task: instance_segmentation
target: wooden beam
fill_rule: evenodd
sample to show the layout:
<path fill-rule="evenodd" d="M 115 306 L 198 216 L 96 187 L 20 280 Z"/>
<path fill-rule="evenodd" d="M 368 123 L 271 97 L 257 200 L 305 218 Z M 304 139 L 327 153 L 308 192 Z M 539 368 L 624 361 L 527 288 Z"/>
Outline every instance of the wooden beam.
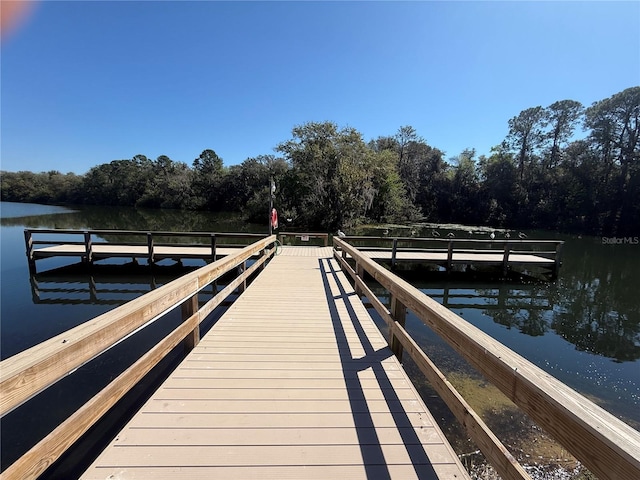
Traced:
<path fill-rule="evenodd" d="M 391 262 L 391 266 L 393 270 L 396 266 L 397 248 L 398 239 L 394 237 L 393 242 L 392 249 Z"/>
<path fill-rule="evenodd" d="M 211 248 L 211 254 L 212 262 L 215 262 L 216 260 L 217 240 L 217 238 L 215 234 L 211 234 L 210 240 Z"/>
<path fill-rule="evenodd" d="M 147 232 L 146 236 L 147 240 L 148 254 L 148 261 L 149 265 L 151 265 L 155 262 L 154 255 L 154 243 L 153 236 L 151 232 Z"/>
<path fill-rule="evenodd" d="M 417 344 L 400 324 L 395 323 L 393 336 L 404 348 L 428 380 L 433 388 L 444 401 L 458 420 L 465 428 L 472 439 L 478 446 L 489 462 L 504 480 L 530 480 L 530 477 L 508 450 L 470 406 L 426 354 Z"/>
<path fill-rule="evenodd" d="M 194 314 L 120 375 L 96 395 L 4 471 L 1 476 L 2 480 L 24 480 L 37 478 L 94 424 L 175 347 L 198 326 L 198 315 Z"/>
<path fill-rule="evenodd" d="M 509 258 L 511 247 L 509 243 L 505 241 L 503 256 L 502 265 L 503 271 L 503 275 L 505 278 L 508 274 L 509 264 Z"/>
<path fill-rule="evenodd" d="M 198 293 L 196 293 L 183 302 L 181 306 L 182 322 L 186 321 L 198 312 Z M 188 334 L 185 339 L 185 349 L 187 352 L 192 350 L 200 342 L 200 329 L 198 324 L 191 333 Z"/>
<path fill-rule="evenodd" d="M 403 327 L 404 327 L 406 320 L 407 308 L 398 298 L 392 295 L 391 298 L 390 313 L 395 323 Z M 399 361 L 402 361 L 402 356 L 403 350 L 402 345 L 396 337 L 396 329 L 392 328 L 390 330 L 389 344 L 392 351 Z"/>
<path fill-rule="evenodd" d="M 226 272 L 244 261 L 274 241 L 275 235 L 258 241 L 234 254 L 201 268 L 98 317 L 5 360 L 0 363 L 0 417 L 4 415 L 75 369 L 94 358 L 102 352 L 143 325 L 179 305 L 188 297 L 196 293 Z"/>
<path fill-rule="evenodd" d="M 233 280 L 204 305 L 199 311 L 200 315 L 200 322 L 204 321 L 207 316 L 229 296 L 232 292 L 236 290 L 241 283 L 246 281 L 246 278 L 250 276 L 264 264 L 275 252 L 275 248 L 268 250 L 267 255 L 261 257 L 253 264 L 240 276 Z"/>
<path fill-rule="evenodd" d="M 93 254 L 91 234 L 87 231 L 85 231 L 84 234 L 85 256 L 85 262 L 90 265 L 93 261 Z"/>
<path fill-rule="evenodd" d="M 78 326 L 1 362 L 0 381 L 0 415 L 4 415 L 16 407 L 80 366 L 87 362 L 158 315 L 177 305 L 187 296 L 197 290 L 197 279 L 179 279 L 100 316 L 87 323 Z"/>
<path fill-rule="evenodd" d="M 24 233 L 26 250 L 26 254 L 28 262 L 29 271 L 31 275 L 36 274 L 36 264 L 33 252 L 33 245 L 34 245 L 31 231 L 25 228 Z"/>

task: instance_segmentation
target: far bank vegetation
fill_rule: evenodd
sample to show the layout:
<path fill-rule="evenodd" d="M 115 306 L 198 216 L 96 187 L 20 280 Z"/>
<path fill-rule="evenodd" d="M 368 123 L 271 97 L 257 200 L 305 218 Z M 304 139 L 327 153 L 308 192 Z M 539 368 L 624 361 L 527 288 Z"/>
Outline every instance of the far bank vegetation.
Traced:
<path fill-rule="evenodd" d="M 366 221 L 375 223 L 424 221 L 515 228 L 543 228 L 594 234 L 629 235 L 640 234 L 640 87 L 632 87 L 585 108 L 577 101 L 565 100 L 524 110 L 508 121 L 508 136 L 487 155 L 478 156 L 472 147 L 447 160 L 442 150 L 430 145 L 410 126 L 402 126 L 395 134 L 366 141 L 355 128 L 341 127 L 331 122 L 310 122 L 293 128 L 291 138 L 276 146 L 275 153 L 247 159 L 239 165 L 226 166 L 214 150 L 206 149 L 191 165 L 162 156 L 154 160 L 140 155 L 95 166 L 83 175 L 48 172 L 1 172 L 1 200 L 53 204 L 86 204 L 242 212 L 249 221 L 266 222 L 270 177 L 277 185 L 274 203 L 282 219 L 289 219 L 292 227 L 334 232 Z"/>

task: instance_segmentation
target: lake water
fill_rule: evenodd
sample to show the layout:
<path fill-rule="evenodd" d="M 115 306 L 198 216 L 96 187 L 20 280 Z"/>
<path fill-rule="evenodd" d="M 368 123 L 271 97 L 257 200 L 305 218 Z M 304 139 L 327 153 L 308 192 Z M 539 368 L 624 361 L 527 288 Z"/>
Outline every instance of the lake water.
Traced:
<path fill-rule="evenodd" d="M 458 280 L 422 275 L 412 275 L 407 278 L 419 288 L 507 346 L 638 429 L 640 424 L 640 246 L 633 242 L 591 237 L 578 238 L 543 232 L 526 232 L 532 237 L 565 240 L 564 264 L 555 282 L 520 281 Z M 73 262 L 68 259 L 50 259 L 38 261 L 38 276 L 30 276 L 26 260 L 23 232 L 25 228 L 66 228 L 241 232 L 265 233 L 266 227 L 247 224 L 233 216 L 188 212 L 85 207 L 72 211 L 64 207 L 5 203 L 0 204 L 0 270 L 1 292 L 0 354 L 4 359 L 115 307 L 168 281 L 184 272 L 167 265 L 151 273 L 147 268 L 126 275 L 102 270 L 89 274 L 65 271 L 63 267 Z M 70 410 L 83 403 L 127 365 L 131 346 L 124 342 L 117 351 L 71 376 L 53 391 L 31 401 L 28 412 L 19 409 L 2 419 L 2 464 L 3 469 L 69 414 Z M 466 371 L 457 357 L 415 317 L 408 315 L 407 328 L 447 373 Z M 155 334 L 149 335 L 145 342 L 152 343 L 179 320 L 169 317 Z M 359 233 L 378 234 L 375 230 L 362 229 Z M 407 235 L 402 231 L 390 231 L 391 235 Z M 190 268 L 203 264 L 184 262 Z"/>

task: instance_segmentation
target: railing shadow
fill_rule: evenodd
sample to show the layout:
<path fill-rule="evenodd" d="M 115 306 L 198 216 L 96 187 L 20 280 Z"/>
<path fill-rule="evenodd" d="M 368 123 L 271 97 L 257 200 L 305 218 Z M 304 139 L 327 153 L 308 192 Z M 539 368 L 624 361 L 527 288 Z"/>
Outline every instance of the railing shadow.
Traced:
<path fill-rule="evenodd" d="M 337 342 L 350 404 L 353 412 L 363 411 L 353 415 L 367 477 L 375 479 L 387 479 L 391 478 L 371 412 L 368 406 L 362 385 L 358 373 L 370 368 L 381 388 L 382 393 L 418 478 L 431 479 L 438 478 L 408 415 L 404 409 L 387 373 L 381 362 L 393 354 L 387 346 L 377 351 L 372 345 L 352 305 L 349 297 L 357 297 L 355 292 L 347 292 L 339 279 L 335 266 L 330 259 L 319 259 L 320 268 L 333 327 Z M 350 321 L 354 328 L 365 354 L 362 358 L 354 358 L 337 308 L 340 301 L 345 307 Z M 332 290 L 329 280 L 332 276 L 339 291 L 336 295 Z"/>

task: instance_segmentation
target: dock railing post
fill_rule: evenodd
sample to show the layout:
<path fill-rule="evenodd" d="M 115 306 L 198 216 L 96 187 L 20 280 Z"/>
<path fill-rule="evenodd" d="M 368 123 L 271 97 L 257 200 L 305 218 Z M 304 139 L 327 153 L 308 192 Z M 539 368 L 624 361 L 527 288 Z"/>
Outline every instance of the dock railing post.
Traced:
<path fill-rule="evenodd" d="M 36 267 L 35 260 L 33 256 L 33 246 L 32 231 L 25 229 L 24 232 L 27 260 L 28 258 L 28 265 L 30 274 L 36 274 Z"/>
<path fill-rule="evenodd" d="M 198 293 L 195 294 L 183 302 L 181 306 L 182 321 L 184 322 L 187 320 L 198 311 Z M 185 352 L 191 351 L 200 341 L 200 329 L 199 322 L 195 329 L 190 332 L 185 338 L 184 343 Z"/>
<path fill-rule="evenodd" d="M 154 262 L 154 246 L 153 237 L 151 232 L 147 232 L 147 236 L 148 256 L 148 262 L 151 266 Z"/>
<path fill-rule="evenodd" d="M 503 261 L 503 276 L 506 277 L 508 273 L 509 260 L 509 256 L 511 248 L 511 244 L 509 242 L 505 242 L 504 248 Z"/>
<path fill-rule="evenodd" d="M 91 233 L 88 231 L 84 231 L 85 251 L 85 261 L 87 264 L 91 264 L 93 259 L 92 258 L 92 248 Z"/>
<path fill-rule="evenodd" d="M 238 294 L 243 293 L 246 289 L 247 285 L 246 278 L 246 261 L 244 261 L 241 266 L 238 267 L 239 273 L 239 275 L 241 275 L 244 277 L 243 280 L 238 287 Z"/>
<path fill-rule="evenodd" d="M 406 306 L 399 300 L 395 296 L 391 296 L 390 313 L 395 322 L 396 322 L 404 328 L 406 320 Z M 390 346 L 392 351 L 399 361 L 402 361 L 402 357 L 403 347 L 401 343 L 394 334 L 394 329 L 393 326 L 390 330 Z"/>
<path fill-rule="evenodd" d="M 451 273 L 452 265 L 453 245 L 453 240 L 449 240 L 448 244 L 447 263 L 447 273 Z"/>
<path fill-rule="evenodd" d="M 355 269 L 357 277 L 364 283 L 364 275 L 365 271 L 363 266 L 356 260 L 356 267 Z M 363 293 L 361 288 L 358 283 L 359 282 L 355 282 L 355 292 L 358 296 L 362 296 Z"/>
<path fill-rule="evenodd" d="M 97 299 L 97 286 L 95 280 L 95 278 L 90 273 L 88 282 L 89 286 L 89 293 L 91 302 L 95 302 Z"/>
<path fill-rule="evenodd" d="M 552 277 L 554 280 L 557 279 L 562 262 L 562 254 L 563 246 L 564 242 L 559 242 L 556 246 L 554 262 L 554 267 Z"/>
<path fill-rule="evenodd" d="M 393 242 L 391 260 L 391 266 L 393 270 L 396 266 L 397 249 L 397 245 L 398 239 L 394 237 Z"/>
<path fill-rule="evenodd" d="M 212 262 L 215 262 L 216 260 L 217 239 L 217 238 L 215 234 L 216 233 L 212 233 L 210 237 L 211 251 Z"/>
<path fill-rule="evenodd" d="M 261 261 L 263 256 L 264 258 L 267 254 L 267 251 L 266 246 L 264 249 L 260 251 L 260 257 Z M 263 261 L 260 268 L 262 270 L 264 270 L 266 267 L 267 262 L 265 261 Z"/>

